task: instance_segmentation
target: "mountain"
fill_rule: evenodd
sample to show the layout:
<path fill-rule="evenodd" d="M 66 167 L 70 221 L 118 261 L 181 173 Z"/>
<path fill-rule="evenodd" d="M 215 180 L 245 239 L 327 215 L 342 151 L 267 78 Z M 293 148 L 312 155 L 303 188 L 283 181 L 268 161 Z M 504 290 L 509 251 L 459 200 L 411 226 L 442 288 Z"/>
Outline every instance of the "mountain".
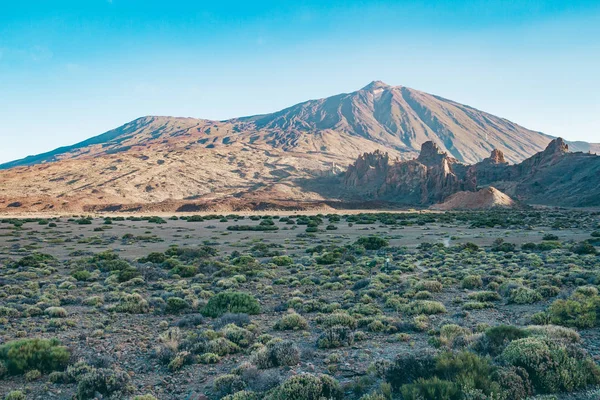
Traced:
<path fill-rule="evenodd" d="M 412 160 L 390 162 L 388 154 L 376 152 L 361 155 L 342 176 L 341 183 L 345 191 L 366 200 L 383 200 L 397 204 L 427 206 L 434 204 L 436 209 L 487 208 L 494 206 L 514 206 L 513 199 L 529 204 L 574 207 L 600 207 L 600 155 L 580 152 L 570 152 L 568 144 L 560 137 L 550 142 L 544 150 L 517 164 L 508 164 L 502 151 L 492 150 L 490 157 L 472 165 L 462 163 L 445 152 L 432 142 L 423 143 L 420 156 Z"/>
<path fill-rule="evenodd" d="M 506 163 L 497 163 L 492 160 L 488 160 L 474 165 L 470 173 L 475 179 L 478 185 L 491 185 L 511 196 L 531 204 L 537 204 L 576 207 L 600 207 L 600 156 L 582 152 L 570 152 L 570 147 L 562 138 L 557 138 L 550 143 L 545 150 L 515 165 L 510 165 Z"/>
<path fill-rule="evenodd" d="M 275 113 L 220 121 L 200 119 L 150 116 L 137 119 L 113 130 L 74 145 L 0 165 L 0 204 L 11 210 L 88 210 L 108 208 L 135 209 L 154 207 L 168 209 L 221 206 L 226 208 L 247 207 L 294 206 L 299 202 L 316 203 L 340 197 L 319 186 L 319 178 L 337 175 L 365 151 L 387 153 L 390 159 L 409 160 L 416 157 L 422 144 L 431 140 L 441 152 L 446 152 L 458 163 L 475 163 L 481 161 L 494 149 L 500 149 L 510 163 L 519 162 L 544 149 L 552 137 L 522 127 L 509 121 L 458 103 L 402 86 L 392 86 L 376 81 L 355 92 L 304 102 Z M 596 152 L 600 145 L 577 142 L 570 148 Z"/>

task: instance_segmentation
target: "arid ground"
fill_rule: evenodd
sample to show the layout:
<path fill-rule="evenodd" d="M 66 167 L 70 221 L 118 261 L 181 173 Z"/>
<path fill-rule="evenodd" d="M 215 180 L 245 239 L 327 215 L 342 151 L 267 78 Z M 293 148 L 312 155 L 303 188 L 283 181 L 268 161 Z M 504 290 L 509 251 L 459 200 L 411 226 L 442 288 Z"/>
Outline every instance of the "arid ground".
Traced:
<path fill-rule="evenodd" d="M 523 399 L 550 394 L 559 399 L 597 399 L 600 395 L 599 345 L 600 285 L 600 212 L 545 209 L 541 210 L 431 213 L 410 212 L 396 213 L 279 214 L 154 216 L 69 217 L 4 219 L 0 225 L 0 398 L 21 399 L 123 399 L 320 399 Z"/>

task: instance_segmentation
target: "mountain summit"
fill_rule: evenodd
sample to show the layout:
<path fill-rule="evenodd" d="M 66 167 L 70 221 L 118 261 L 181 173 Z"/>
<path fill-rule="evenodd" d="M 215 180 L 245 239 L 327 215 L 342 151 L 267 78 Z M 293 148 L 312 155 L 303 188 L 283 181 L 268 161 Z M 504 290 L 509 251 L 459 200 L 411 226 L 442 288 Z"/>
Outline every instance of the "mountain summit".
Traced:
<path fill-rule="evenodd" d="M 202 119 L 152 116 L 139 118 L 122 126 L 77 144 L 1 165 L 0 203 L 35 203 L 38 209 L 80 209 L 100 204 L 143 204 L 174 201 L 253 198 L 259 200 L 289 199 L 307 201 L 322 201 L 324 196 L 297 184 L 302 180 L 337 174 L 364 152 L 388 153 L 390 159 L 409 160 L 418 157 L 422 144 L 429 142 L 422 157 L 430 157 L 433 162 L 447 152 L 448 162 L 472 164 L 487 158 L 494 149 L 498 162 L 518 163 L 545 149 L 553 138 L 542 133 L 529 130 L 509 121 L 447 99 L 402 86 L 393 86 L 374 80 L 362 89 L 321 99 L 306 101 L 274 113 L 218 121 Z M 600 146 L 579 142 L 565 144 L 573 151 L 597 151 Z"/>

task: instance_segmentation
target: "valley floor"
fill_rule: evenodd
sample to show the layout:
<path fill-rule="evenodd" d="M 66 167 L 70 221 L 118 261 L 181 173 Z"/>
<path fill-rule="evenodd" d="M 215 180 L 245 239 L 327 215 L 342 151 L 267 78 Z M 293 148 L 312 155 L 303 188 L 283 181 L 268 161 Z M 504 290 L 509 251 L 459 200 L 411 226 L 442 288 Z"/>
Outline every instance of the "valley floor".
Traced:
<path fill-rule="evenodd" d="M 377 400 L 431 398 L 523 399 L 551 392 L 559 399 L 596 399 L 600 397 L 599 345 L 600 285 L 600 213 L 592 211 L 537 209 L 522 211 L 452 212 L 366 212 L 362 210 L 330 212 L 257 212 L 222 215 L 211 214 L 109 215 L 89 217 L 33 215 L 5 218 L 0 225 L 0 398 L 21 390 L 27 399 L 115 398 L 136 399 L 307 399 L 306 386 L 319 397 Z M 46 342 L 24 349 L 34 338 L 57 339 L 59 343 Z M 40 357 L 30 354 L 47 345 L 54 349 Z"/>

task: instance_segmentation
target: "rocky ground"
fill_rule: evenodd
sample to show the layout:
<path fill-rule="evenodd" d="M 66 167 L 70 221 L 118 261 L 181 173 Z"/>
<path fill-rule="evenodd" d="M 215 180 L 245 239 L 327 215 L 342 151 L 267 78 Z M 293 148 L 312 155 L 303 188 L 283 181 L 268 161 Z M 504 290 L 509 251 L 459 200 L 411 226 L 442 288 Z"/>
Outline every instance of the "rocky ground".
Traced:
<path fill-rule="evenodd" d="M 343 398 L 356 399 L 371 392 L 385 397 L 390 383 L 394 399 L 403 394 L 396 373 L 379 371 L 377 365 L 393 365 L 399 357 L 430 352 L 460 354 L 465 351 L 485 357 L 486 330 L 503 324 L 516 326 L 532 338 L 562 343 L 565 337 L 597 363 L 600 359 L 597 324 L 578 320 L 574 322 L 552 312 L 554 302 L 583 290 L 590 299 L 597 295 L 598 256 L 592 253 L 600 220 L 597 212 L 541 211 L 491 211 L 479 213 L 421 213 L 288 216 L 265 215 L 246 217 L 231 215 L 177 218 L 155 217 L 70 218 L 18 220 L 4 220 L 0 227 L 0 360 L 9 367 L 0 381 L 0 397 L 21 390 L 27 399 L 126 398 L 149 394 L 159 399 L 217 399 L 244 389 L 259 398 L 277 395 L 285 381 L 295 376 L 327 374 L 337 381 Z M 49 370 L 33 365 L 20 371 L 12 370 L 1 348 L 17 339 L 56 338 L 69 350 L 66 364 Z M 217 316 L 209 313 L 211 299 L 222 293 L 246 293 L 258 301 L 259 310 L 248 309 Z M 556 391 L 575 391 L 555 395 L 562 399 L 595 399 L 597 381 Z M 502 350 L 489 355 L 492 368 L 504 368 Z M 527 327 L 549 323 L 542 334 Z M 280 324 L 287 316 L 292 322 L 285 328 Z M 279 349 L 265 360 L 264 354 Z"/>

